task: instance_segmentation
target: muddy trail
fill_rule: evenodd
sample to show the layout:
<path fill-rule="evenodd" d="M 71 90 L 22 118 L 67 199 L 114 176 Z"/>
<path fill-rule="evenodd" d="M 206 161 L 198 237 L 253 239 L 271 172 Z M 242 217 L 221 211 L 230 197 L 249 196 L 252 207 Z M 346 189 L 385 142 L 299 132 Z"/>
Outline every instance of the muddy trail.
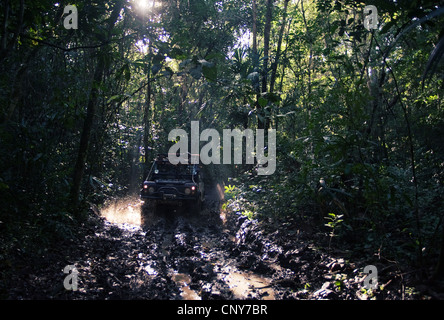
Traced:
<path fill-rule="evenodd" d="M 105 217 L 97 218 L 88 224 L 88 231 L 83 238 L 64 244 L 44 255 L 38 267 L 26 266 L 12 280 L 15 284 L 9 294 L 11 299 L 152 299 L 179 300 L 248 299 L 260 300 L 301 299 L 399 299 L 406 298 L 403 294 L 402 276 L 395 265 L 387 267 L 379 274 L 378 288 L 371 291 L 363 290 L 363 282 L 366 276 L 363 271 L 365 265 L 355 263 L 339 253 L 334 254 L 316 247 L 311 234 L 294 221 L 288 221 L 278 227 L 250 220 L 239 214 L 221 210 L 223 193 L 220 187 L 215 186 L 208 195 L 204 208 L 200 214 L 178 207 L 163 207 L 154 214 L 150 208 L 142 206 L 137 198 L 117 201 L 104 208 L 101 213 Z M 77 271 L 77 290 L 65 290 L 64 280 L 68 275 L 62 272 L 67 265 L 74 265 Z"/>

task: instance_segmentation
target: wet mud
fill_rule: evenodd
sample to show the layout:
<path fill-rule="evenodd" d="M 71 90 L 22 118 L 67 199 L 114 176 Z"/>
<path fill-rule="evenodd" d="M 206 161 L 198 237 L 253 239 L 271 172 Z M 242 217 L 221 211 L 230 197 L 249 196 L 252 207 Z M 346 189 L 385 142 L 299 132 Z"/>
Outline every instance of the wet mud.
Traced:
<path fill-rule="evenodd" d="M 364 278 L 363 267 L 348 260 L 316 247 L 311 234 L 304 230 L 298 222 L 291 220 L 277 226 L 250 220 L 239 214 L 222 210 L 223 194 L 217 184 L 209 191 L 202 212 L 193 212 L 185 206 L 161 206 L 155 212 L 135 197 L 111 202 L 100 211 L 102 216 L 87 225 L 88 232 L 83 238 L 72 241 L 44 254 L 38 269 L 30 267 L 17 276 L 17 284 L 10 292 L 10 298 L 17 299 L 157 299 L 180 300 L 243 299 L 265 300 L 286 299 L 362 299 L 396 297 L 399 292 L 396 286 L 396 270 L 387 269 L 387 284 L 382 276 L 379 283 L 384 287 L 370 292 L 361 289 Z M 63 269 L 67 265 L 75 265 L 77 272 L 77 291 L 65 290 Z"/>

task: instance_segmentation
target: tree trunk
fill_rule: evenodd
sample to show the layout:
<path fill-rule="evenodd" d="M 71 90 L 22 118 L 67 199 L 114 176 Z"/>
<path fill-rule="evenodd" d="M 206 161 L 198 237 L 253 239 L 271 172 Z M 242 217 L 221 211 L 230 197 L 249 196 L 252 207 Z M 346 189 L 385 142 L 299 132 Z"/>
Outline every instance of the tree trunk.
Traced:
<path fill-rule="evenodd" d="M 252 26 L 253 42 L 252 46 L 253 54 L 253 64 L 254 68 L 257 68 L 258 64 L 257 49 L 257 7 L 256 0 L 253 0 L 252 9 L 252 15 L 253 21 Z"/>
<path fill-rule="evenodd" d="M 284 32 L 286 25 L 287 11 L 289 0 L 284 0 L 284 10 L 282 19 L 282 23 L 280 28 L 279 33 L 277 48 L 275 59 L 272 65 L 271 75 L 270 82 L 270 92 L 273 92 L 276 79 L 277 68 L 278 66 L 281 53 L 281 48 L 283 37 Z"/>
<path fill-rule="evenodd" d="M 92 131 L 99 91 L 106 65 L 105 61 L 108 53 L 108 44 L 100 49 L 98 57 L 98 62 L 95 71 L 92 85 L 88 100 L 87 108 L 87 112 L 82 131 L 80 141 L 76 163 L 75 163 L 73 180 L 70 193 L 70 197 L 72 208 L 75 212 L 78 205 L 82 180 L 84 173 L 86 160 L 91 132 Z M 111 32 L 119 16 L 120 12 L 123 7 L 123 1 L 118 1 L 115 5 L 108 21 L 107 35 L 105 40 L 110 40 L 112 36 Z"/>
<path fill-rule="evenodd" d="M 143 140 L 143 144 L 145 153 L 144 172 L 144 179 L 148 173 L 150 169 L 150 163 L 151 159 L 149 151 L 150 149 L 150 141 L 149 137 L 151 132 L 151 120 L 150 122 L 151 114 L 151 96 L 152 92 L 151 83 L 151 60 L 150 60 L 147 67 L 147 88 L 145 100 L 145 107 L 143 121 L 144 131 Z M 152 47 L 151 40 L 149 40 L 148 54 L 151 55 L 152 51 Z"/>
<path fill-rule="evenodd" d="M 276 81 L 277 72 L 277 68 L 279 63 L 281 53 L 281 49 L 283 37 L 286 26 L 287 15 L 287 11 L 289 0 L 284 0 L 284 10 L 283 14 L 281 27 L 280 27 L 277 47 L 276 54 L 275 58 L 271 66 L 271 70 L 270 85 L 269 92 L 272 93 L 274 92 L 274 88 Z M 277 121 L 276 119 L 274 124 L 275 124 L 277 130 Z M 267 128 L 269 127 L 268 125 Z"/>
<path fill-rule="evenodd" d="M 259 70 L 259 58 L 257 48 L 257 5 L 256 0 L 253 0 L 252 7 L 252 19 L 253 17 L 252 26 L 253 42 L 252 47 L 253 69 L 256 72 L 260 71 Z M 257 84 L 259 86 L 255 87 L 256 95 L 256 99 L 254 109 L 255 107 L 256 112 L 258 112 L 257 116 L 258 128 L 260 123 L 259 118 L 259 113 L 260 107 L 259 103 L 260 91 L 260 84 Z"/>
<path fill-rule="evenodd" d="M 263 93 L 267 92 L 267 88 L 268 68 L 269 55 L 270 39 L 271 26 L 272 14 L 273 0 L 267 0 L 266 16 L 265 19 L 266 19 L 264 29 L 264 58 L 262 74 L 262 93 Z"/>
<path fill-rule="evenodd" d="M 25 7 L 24 0 L 20 0 L 20 4 L 18 20 L 17 26 L 15 31 L 13 35 L 9 41 L 8 40 L 9 36 L 7 28 L 8 26 L 8 22 L 10 9 L 9 1 L 6 1 L 4 8 L 4 19 L 2 27 L 2 36 L 0 40 L 0 61 L 2 64 L 4 60 L 7 57 L 14 47 L 20 34 L 22 31 L 24 17 Z"/>
<path fill-rule="evenodd" d="M 262 93 L 267 93 L 268 67 L 270 41 L 271 24 L 273 4 L 273 0 L 267 0 L 267 4 L 265 20 L 264 33 L 264 57 L 262 73 Z M 265 108 L 261 107 L 260 109 L 262 118 L 258 117 L 258 129 L 267 129 L 269 125 L 269 117 L 266 115 Z"/>
<path fill-rule="evenodd" d="M 79 148 L 74 170 L 74 176 L 71 191 L 71 199 L 73 207 L 77 207 L 80 193 L 80 189 L 85 167 L 85 162 L 87 154 L 89 142 L 93 125 L 98 93 L 98 88 L 101 82 L 104 69 L 104 59 L 103 54 L 101 54 L 94 74 L 93 82 L 88 101 L 87 112 L 82 131 Z"/>

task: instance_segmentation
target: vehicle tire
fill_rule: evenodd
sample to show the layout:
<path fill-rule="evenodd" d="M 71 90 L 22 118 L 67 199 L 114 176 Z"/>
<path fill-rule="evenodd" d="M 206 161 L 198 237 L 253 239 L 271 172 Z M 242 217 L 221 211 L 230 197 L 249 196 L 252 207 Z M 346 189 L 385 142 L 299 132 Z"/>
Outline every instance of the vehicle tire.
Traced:
<path fill-rule="evenodd" d="M 194 215 L 199 215 L 201 211 L 202 206 L 202 202 L 199 196 L 198 199 L 192 201 L 190 210 L 192 211 L 190 213 Z"/>
<path fill-rule="evenodd" d="M 151 210 L 154 216 L 155 214 L 156 216 L 158 209 L 158 205 L 156 200 L 152 200 L 151 203 Z"/>
<path fill-rule="evenodd" d="M 149 212 L 155 214 L 157 210 L 157 202 L 156 200 L 148 199 L 144 201 L 143 208 L 144 212 Z"/>

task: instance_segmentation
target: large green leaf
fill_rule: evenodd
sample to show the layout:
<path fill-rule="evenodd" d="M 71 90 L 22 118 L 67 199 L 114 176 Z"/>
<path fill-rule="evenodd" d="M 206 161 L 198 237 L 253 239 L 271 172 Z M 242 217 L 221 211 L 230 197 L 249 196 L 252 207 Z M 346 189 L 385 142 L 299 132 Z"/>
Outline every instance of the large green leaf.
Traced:
<path fill-rule="evenodd" d="M 267 106 L 268 102 L 268 100 L 266 98 L 260 97 L 259 96 L 258 101 L 259 105 L 262 107 L 263 107 Z"/>
<path fill-rule="evenodd" d="M 210 81 L 216 81 L 217 77 L 217 69 L 216 65 L 214 65 L 210 67 L 203 65 L 202 68 L 202 72 L 206 79 Z"/>

